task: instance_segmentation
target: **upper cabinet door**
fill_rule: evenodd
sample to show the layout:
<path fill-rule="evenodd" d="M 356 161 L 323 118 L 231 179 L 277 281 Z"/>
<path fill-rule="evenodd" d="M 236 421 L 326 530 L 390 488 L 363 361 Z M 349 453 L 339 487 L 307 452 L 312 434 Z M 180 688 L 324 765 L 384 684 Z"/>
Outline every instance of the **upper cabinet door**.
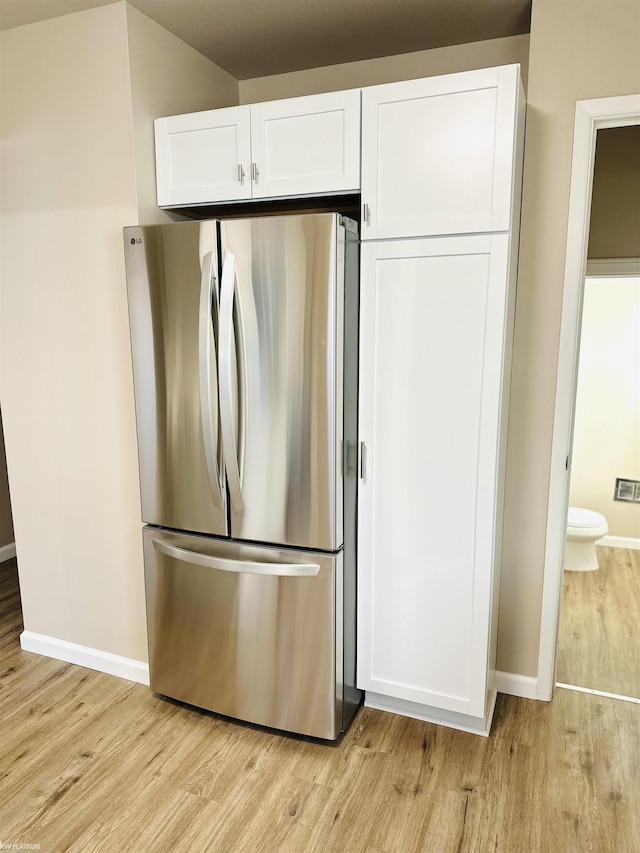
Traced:
<path fill-rule="evenodd" d="M 158 206 L 176 206 L 251 198 L 251 176 L 250 109 L 247 105 L 156 119 L 155 125 Z"/>
<path fill-rule="evenodd" d="M 254 198 L 356 191 L 360 188 L 360 89 L 255 104 L 251 106 L 252 156 L 254 164 L 252 174 Z"/>
<path fill-rule="evenodd" d="M 362 166 L 363 240 L 386 238 L 505 231 L 511 227 L 517 143 L 523 117 L 519 66 L 514 65 L 371 87 L 362 91 Z"/>

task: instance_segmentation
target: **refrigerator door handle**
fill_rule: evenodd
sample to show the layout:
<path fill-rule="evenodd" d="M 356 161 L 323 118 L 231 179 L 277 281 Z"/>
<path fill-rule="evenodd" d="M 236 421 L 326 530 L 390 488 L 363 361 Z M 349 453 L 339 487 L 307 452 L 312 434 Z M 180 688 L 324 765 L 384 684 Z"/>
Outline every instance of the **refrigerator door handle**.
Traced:
<path fill-rule="evenodd" d="M 219 570 L 245 574 L 254 574 L 270 576 L 289 577 L 318 576 L 320 569 L 320 565 L 312 563 L 298 563 L 292 564 L 260 562 L 237 560 L 212 556 L 192 551 L 170 544 L 159 539 L 153 538 L 153 544 L 155 549 L 168 556 L 189 563 Z"/>
<path fill-rule="evenodd" d="M 221 278 L 219 355 L 220 377 L 220 419 L 227 481 L 233 510 L 239 513 L 244 507 L 242 492 L 242 465 L 237 459 L 244 457 L 244 438 L 246 402 L 241 392 L 246 384 L 244 373 L 246 366 L 246 357 L 244 353 L 244 338 L 241 339 L 240 363 L 238 372 L 241 377 L 239 381 L 239 448 L 237 447 L 233 417 L 233 357 L 234 347 L 233 320 L 234 300 L 235 298 L 238 316 L 240 313 L 239 301 L 236 297 L 236 261 L 233 253 L 226 251 L 224 259 Z"/>
<path fill-rule="evenodd" d="M 212 339 L 214 332 L 213 324 L 217 323 L 219 314 L 215 281 L 213 252 L 209 252 L 204 256 L 201 277 L 199 312 L 199 361 L 200 407 L 206 465 L 214 504 L 220 509 L 224 508 L 221 478 L 221 466 L 217 457 L 217 437 L 214 432 L 214 424 L 217 428 L 217 412 L 214 407 L 214 401 L 217 394 L 217 386 L 212 390 L 212 378 L 216 377 L 212 365 L 212 353 L 215 349 Z"/>

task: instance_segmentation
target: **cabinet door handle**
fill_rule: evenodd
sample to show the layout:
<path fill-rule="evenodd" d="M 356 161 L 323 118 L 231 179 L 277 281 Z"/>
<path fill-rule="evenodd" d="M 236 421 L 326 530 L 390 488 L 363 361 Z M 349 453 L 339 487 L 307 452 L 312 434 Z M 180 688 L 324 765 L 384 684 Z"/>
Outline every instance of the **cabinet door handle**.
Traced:
<path fill-rule="evenodd" d="M 240 164 L 238 164 L 237 169 L 237 173 L 238 181 L 241 185 L 244 181 L 245 173 L 244 167 Z"/>
<path fill-rule="evenodd" d="M 361 440 L 360 445 L 360 477 L 363 482 L 366 482 L 367 476 L 367 447 L 365 442 Z"/>
<path fill-rule="evenodd" d="M 259 174 L 258 166 L 254 161 L 252 164 L 252 181 L 257 182 Z"/>
<path fill-rule="evenodd" d="M 364 202 L 363 209 L 363 218 L 366 223 L 370 223 L 370 208 L 368 204 Z"/>

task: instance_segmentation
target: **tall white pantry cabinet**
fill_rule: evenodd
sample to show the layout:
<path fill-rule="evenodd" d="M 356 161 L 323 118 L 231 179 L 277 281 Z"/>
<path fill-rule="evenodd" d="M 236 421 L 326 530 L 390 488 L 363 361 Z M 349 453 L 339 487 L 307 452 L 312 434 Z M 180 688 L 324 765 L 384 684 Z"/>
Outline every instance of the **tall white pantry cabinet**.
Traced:
<path fill-rule="evenodd" d="M 358 525 L 358 686 L 366 691 L 366 705 L 485 734 L 489 731 L 496 695 L 494 681 L 506 432 L 518 241 L 525 101 L 517 65 L 370 87 L 362 91 L 362 235 L 360 315 L 360 477 Z"/>

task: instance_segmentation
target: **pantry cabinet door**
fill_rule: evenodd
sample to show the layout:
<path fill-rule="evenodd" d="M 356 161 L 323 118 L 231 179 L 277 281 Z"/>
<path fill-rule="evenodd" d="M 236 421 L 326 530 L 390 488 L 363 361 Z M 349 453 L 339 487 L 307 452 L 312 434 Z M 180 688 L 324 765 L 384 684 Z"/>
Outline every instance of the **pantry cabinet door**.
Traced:
<path fill-rule="evenodd" d="M 157 193 L 159 206 L 197 205 L 223 201 L 247 199 L 251 197 L 250 165 L 251 161 L 250 136 L 250 111 L 247 105 L 155 119 Z"/>
<path fill-rule="evenodd" d="M 362 170 L 362 240 L 386 238 L 505 231 L 510 228 L 518 130 L 521 121 L 519 65 L 508 66 L 364 88 L 362 101 L 363 135 Z"/>
<path fill-rule="evenodd" d="M 509 236 L 497 235 L 367 243 L 362 248 L 359 427 L 361 456 L 358 522 L 358 687 L 375 694 L 482 718 L 487 697 L 493 602 L 501 496 L 499 454 L 504 387 Z"/>
<path fill-rule="evenodd" d="M 360 186 L 360 90 L 349 90 L 251 105 L 252 150 L 254 166 L 253 179 L 253 198 L 311 194 L 356 192 Z"/>

